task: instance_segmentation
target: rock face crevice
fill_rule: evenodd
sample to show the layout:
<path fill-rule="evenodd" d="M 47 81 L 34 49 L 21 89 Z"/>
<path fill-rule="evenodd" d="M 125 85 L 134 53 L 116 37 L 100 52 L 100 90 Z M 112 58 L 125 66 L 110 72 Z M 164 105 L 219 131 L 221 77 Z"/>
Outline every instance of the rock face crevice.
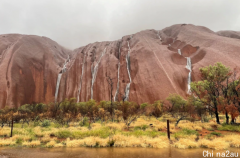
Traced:
<path fill-rule="evenodd" d="M 190 87 L 191 81 L 191 77 L 192 69 L 191 58 L 190 57 L 186 57 L 187 59 L 187 63 L 186 67 L 189 71 L 188 78 L 188 83 L 187 84 L 188 88 L 188 92 L 186 93 L 190 94 L 191 92 L 191 85 Z"/>
<path fill-rule="evenodd" d="M 130 46 L 129 41 L 127 41 L 128 47 L 128 52 L 126 56 L 127 70 L 129 79 L 129 83 L 127 83 L 125 91 L 125 101 L 128 101 L 129 100 L 130 86 L 132 81 L 131 78 L 131 72 L 130 74 L 131 70 L 131 66 L 130 57 L 131 50 Z M 132 35 L 131 38 L 132 40 Z"/>
<path fill-rule="evenodd" d="M 59 87 L 61 81 L 62 75 L 62 74 L 66 72 L 67 70 L 67 64 L 68 64 L 70 60 L 70 56 L 68 54 L 68 57 L 65 61 L 61 70 L 58 75 L 56 87 L 55 94 L 55 102 L 57 102 Z"/>
<path fill-rule="evenodd" d="M 119 90 L 119 84 L 120 80 L 119 79 L 120 73 L 120 69 L 121 65 L 120 62 L 121 58 L 120 60 L 121 54 L 121 40 L 118 45 L 118 66 L 117 81 L 117 86 L 115 94 L 113 99 L 114 101 L 118 101 L 119 99 L 118 100 Z"/>
<path fill-rule="evenodd" d="M 93 86 L 97 76 L 98 68 L 100 62 L 103 56 L 105 55 L 106 51 L 107 48 L 105 47 L 102 53 L 101 54 L 101 55 L 98 60 L 95 66 L 93 66 L 93 63 L 91 69 L 92 75 L 91 90 L 91 99 L 93 99 Z M 94 61 L 94 58 L 93 59 Z"/>
<path fill-rule="evenodd" d="M 104 100 L 108 100 L 112 97 L 114 101 L 121 101 L 124 94 L 125 100 L 134 101 L 138 103 L 148 102 L 152 104 L 155 100 L 164 99 L 171 93 L 177 93 L 183 96 L 187 96 L 190 92 L 190 82 L 199 80 L 199 68 L 205 66 L 211 65 L 217 62 L 221 62 L 231 68 L 240 67 L 239 60 L 240 41 L 237 36 L 238 32 L 231 32 L 227 31 L 215 33 L 205 27 L 188 24 L 181 24 L 168 27 L 161 30 L 146 30 L 130 35 L 124 36 L 121 40 L 98 42 L 92 43 L 74 50 L 67 50 L 48 38 L 30 35 L 22 35 L 16 34 L 0 35 L 0 109 L 5 106 L 16 107 L 28 103 L 40 102 L 47 103 L 58 101 L 59 102 L 66 98 L 76 98 L 77 103 L 93 99 L 99 101 Z M 113 97 L 109 93 L 109 85 L 106 79 L 109 75 L 113 80 Z"/>

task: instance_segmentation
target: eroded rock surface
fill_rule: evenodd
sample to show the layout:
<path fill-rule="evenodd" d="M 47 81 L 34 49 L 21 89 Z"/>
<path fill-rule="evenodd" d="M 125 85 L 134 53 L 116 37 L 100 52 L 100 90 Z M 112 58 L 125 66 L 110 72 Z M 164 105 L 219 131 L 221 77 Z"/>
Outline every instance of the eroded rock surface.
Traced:
<path fill-rule="evenodd" d="M 66 98 L 76 98 L 79 102 L 88 100 L 92 98 L 98 101 L 103 100 L 110 100 L 109 87 L 107 80 L 107 76 L 113 77 L 113 100 L 122 100 L 122 96 L 126 96 L 125 100 L 134 101 L 140 103 L 147 102 L 151 103 L 160 99 L 164 99 L 171 93 L 177 93 L 183 96 L 187 95 L 189 91 L 188 85 L 191 77 L 191 81 L 199 80 L 199 68 L 201 67 L 220 62 L 232 68 L 239 67 L 240 51 L 240 39 L 222 36 L 204 27 L 191 25 L 180 24 L 168 27 L 162 30 L 147 30 L 122 37 L 122 39 L 114 41 L 96 42 L 70 51 L 60 46 L 55 42 L 45 37 L 21 35 L 0 35 L 0 70 L 1 74 L 0 81 L 0 107 L 7 105 L 12 106 L 19 106 L 26 103 L 39 102 L 50 103 L 48 102 L 60 101 Z M 192 68 L 186 67 L 189 60 Z"/>

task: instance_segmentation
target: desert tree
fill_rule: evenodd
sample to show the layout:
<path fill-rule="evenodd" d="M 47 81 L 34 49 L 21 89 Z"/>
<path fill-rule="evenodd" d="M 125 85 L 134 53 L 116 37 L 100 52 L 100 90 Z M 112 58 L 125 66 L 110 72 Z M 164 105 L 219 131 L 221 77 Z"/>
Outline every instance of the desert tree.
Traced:
<path fill-rule="evenodd" d="M 122 115 L 122 117 L 127 127 L 129 127 L 132 122 L 135 121 L 136 121 L 136 119 L 140 117 L 143 112 L 143 110 L 139 104 L 132 102 L 124 101 L 126 102 L 121 102 L 118 106 L 118 110 L 121 111 Z"/>
<path fill-rule="evenodd" d="M 191 89 L 192 95 L 198 99 L 198 101 L 202 103 L 210 113 L 214 113 L 216 118 L 216 122 L 220 125 L 219 114 L 219 108 L 220 102 L 223 98 L 227 99 L 228 85 L 228 80 L 231 75 L 232 75 L 231 72 L 230 68 L 227 67 L 221 63 L 216 63 L 216 64 L 212 66 L 208 66 L 201 68 L 200 69 L 200 81 L 196 81 L 191 83 Z M 226 118 L 228 121 L 228 114 L 225 110 Z"/>
<path fill-rule="evenodd" d="M 175 118 L 177 118 L 176 125 L 175 123 L 176 127 L 180 121 L 187 118 L 190 114 L 189 111 L 190 113 L 190 106 L 188 105 L 186 100 L 182 98 L 179 94 L 170 94 L 167 98 L 166 100 L 170 103 L 166 108 L 167 108 L 167 112 L 168 112 Z"/>

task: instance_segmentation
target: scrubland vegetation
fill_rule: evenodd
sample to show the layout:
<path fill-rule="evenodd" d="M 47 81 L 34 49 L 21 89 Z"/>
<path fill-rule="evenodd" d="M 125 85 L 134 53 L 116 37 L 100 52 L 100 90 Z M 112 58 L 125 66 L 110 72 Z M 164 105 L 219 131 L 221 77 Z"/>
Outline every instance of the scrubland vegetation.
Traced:
<path fill-rule="evenodd" d="M 46 126 L 45 122 L 49 122 L 45 120 L 36 122 L 32 121 L 28 124 L 16 123 L 14 125 L 13 137 L 9 137 L 10 135 L 11 127 L 5 126 L 0 129 L 0 146 L 8 146 L 12 147 L 16 146 L 31 147 L 45 147 L 49 148 L 68 147 L 140 147 L 163 148 L 167 148 L 170 146 L 183 149 L 188 148 L 199 148 L 224 149 L 231 147 L 240 147 L 240 127 L 233 125 L 225 125 L 227 124 L 220 125 L 212 121 L 210 116 L 207 117 L 211 120 L 208 122 L 204 122 L 198 121 L 192 122 L 185 120 L 179 123 L 178 126 L 175 126 L 176 119 L 169 115 L 165 115 L 160 118 L 141 116 L 136 119 L 130 126 L 126 126 L 126 123 L 107 121 L 103 123 L 101 121 L 97 121 L 89 126 L 88 123 L 81 124 L 78 122 L 70 122 L 69 124 L 62 125 L 55 121 L 49 121 L 50 123 Z M 169 142 L 166 131 L 167 125 L 165 119 L 169 119 L 174 123 L 170 123 L 171 139 Z M 221 131 L 229 131 L 222 134 Z"/>
<path fill-rule="evenodd" d="M 191 93 L 186 99 L 177 94 L 170 94 L 166 100 L 161 100 L 157 101 L 152 104 L 147 103 L 139 104 L 133 102 L 125 101 L 123 96 L 123 100 L 114 102 L 110 101 L 105 101 L 97 102 L 93 100 L 77 103 L 75 98 L 67 99 L 61 102 L 57 103 L 44 104 L 40 103 L 26 104 L 18 108 L 11 108 L 7 106 L 0 110 L 0 121 L 1 125 L 0 132 L 0 146 L 49 147 L 47 148 L 58 147 L 140 147 L 165 148 L 172 146 L 183 149 L 192 148 L 226 149 L 230 147 L 240 147 L 240 127 L 237 122 L 240 108 L 239 104 L 240 86 L 240 81 L 236 76 L 236 70 L 231 70 L 220 63 L 218 63 L 213 66 L 211 66 L 200 69 L 200 81 L 191 83 Z M 170 120 L 171 139 L 168 141 L 166 130 L 167 127 L 166 120 Z"/>

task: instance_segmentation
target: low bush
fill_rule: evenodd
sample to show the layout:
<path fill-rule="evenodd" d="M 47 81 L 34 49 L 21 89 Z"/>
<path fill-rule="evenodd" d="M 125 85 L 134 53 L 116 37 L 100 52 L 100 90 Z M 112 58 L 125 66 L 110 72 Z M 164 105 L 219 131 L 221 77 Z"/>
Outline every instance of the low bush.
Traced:
<path fill-rule="evenodd" d="M 46 119 L 42 122 L 42 127 L 49 127 L 50 125 L 50 121 Z"/>
<path fill-rule="evenodd" d="M 123 135 L 128 136 L 133 136 L 137 137 L 146 136 L 153 138 L 160 136 L 166 136 L 166 133 L 155 131 L 156 130 L 149 131 L 135 130 L 136 131 L 128 132 L 123 132 Z"/>
<path fill-rule="evenodd" d="M 212 132 L 210 133 L 211 135 L 222 136 L 222 134 L 218 132 Z"/>
<path fill-rule="evenodd" d="M 182 130 L 175 133 L 174 134 L 174 138 L 178 139 L 183 138 L 187 138 L 196 139 L 199 134 L 197 131 L 184 128 L 183 130 L 182 128 Z"/>
<path fill-rule="evenodd" d="M 71 138 L 77 139 L 81 139 L 92 136 L 96 137 L 105 138 L 110 137 L 108 136 L 112 134 L 112 131 L 107 127 L 102 127 L 102 128 L 94 130 L 84 131 L 76 131 L 72 132 L 72 134 Z"/>
<path fill-rule="evenodd" d="M 68 138 L 72 136 L 72 133 L 70 131 L 66 130 L 60 130 L 62 131 L 58 131 L 56 134 L 57 137 L 60 138 Z"/>
<path fill-rule="evenodd" d="M 218 127 L 218 130 L 225 131 L 233 131 L 240 132 L 240 127 L 239 126 L 224 124 L 221 125 L 223 126 Z"/>

